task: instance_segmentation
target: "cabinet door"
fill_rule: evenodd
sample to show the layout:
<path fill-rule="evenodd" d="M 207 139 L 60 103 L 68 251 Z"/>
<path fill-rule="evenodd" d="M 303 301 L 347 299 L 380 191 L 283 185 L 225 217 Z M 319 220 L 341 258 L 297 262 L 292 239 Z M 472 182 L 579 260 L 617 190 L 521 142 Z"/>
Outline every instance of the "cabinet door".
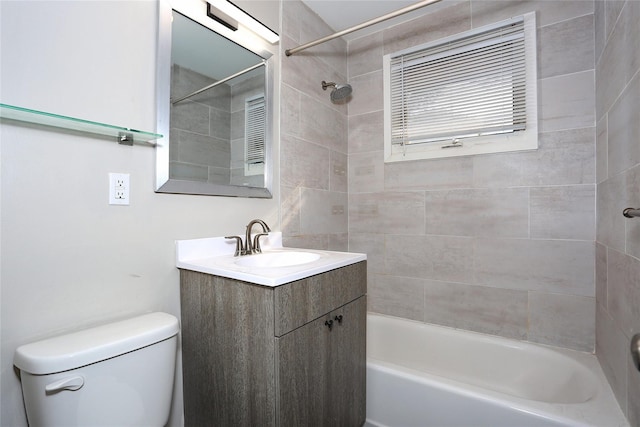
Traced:
<path fill-rule="evenodd" d="M 330 419 L 329 415 L 331 399 L 328 386 L 330 363 L 329 357 L 330 353 L 329 339 L 332 331 L 325 324 L 330 316 L 323 316 L 281 337 L 276 339 L 276 353 L 277 408 L 276 415 L 277 425 L 284 427 L 305 427 L 331 425 L 324 421 Z"/>
<path fill-rule="evenodd" d="M 349 427 L 361 426 L 365 421 L 366 383 L 366 298 L 364 296 L 277 339 L 277 391 L 277 424 L 283 427 L 299 426 L 304 427 L 312 426 Z M 327 322 L 332 322 L 331 328 L 327 327 Z"/>
<path fill-rule="evenodd" d="M 330 358 L 332 367 L 329 377 L 330 399 L 333 419 L 331 425 L 349 427 L 360 426 L 364 423 L 366 415 L 366 297 L 363 296 L 331 313 L 331 317 L 334 323 L 330 344 L 331 348 Z"/>
<path fill-rule="evenodd" d="M 182 357 L 185 426 L 273 426 L 275 421 L 275 397 L 274 376 L 275 354 L 273 308 L 273 295 L 270 288 L 238 282 L 230 279 L 184 270 L 181 274 Z"/>

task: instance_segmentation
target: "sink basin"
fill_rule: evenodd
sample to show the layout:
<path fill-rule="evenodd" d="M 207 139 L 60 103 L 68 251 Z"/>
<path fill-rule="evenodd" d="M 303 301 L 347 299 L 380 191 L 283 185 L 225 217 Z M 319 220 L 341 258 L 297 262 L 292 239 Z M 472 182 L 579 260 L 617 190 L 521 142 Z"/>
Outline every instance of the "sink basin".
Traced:
<path fill-rule="evenodd" d="M 235 261 L 235 264 L 243 267 L 272 268 L 295 266 L 312 262 L 317 260 L 321 257 L 319 254 L 311 252 L 291 251 L 284 251 L 282 252 L 270 252 L 246 256 L 242 257 Z"/>

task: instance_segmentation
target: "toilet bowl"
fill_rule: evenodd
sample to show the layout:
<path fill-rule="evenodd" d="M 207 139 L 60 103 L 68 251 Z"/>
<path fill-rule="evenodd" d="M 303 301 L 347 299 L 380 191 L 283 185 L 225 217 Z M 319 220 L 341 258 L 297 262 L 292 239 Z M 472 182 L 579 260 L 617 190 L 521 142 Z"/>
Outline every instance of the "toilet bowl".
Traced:
<path fill-rule="evenodd" d="M 30 427 L 114 426 L 161 427 L 168 423 L 173 387 L 177 345 L 178 321 L 173 315 L 157 312 L 56 337 L 21 346 L 15 351 L 14 364 L 20 371 L 24 402 Z"/>

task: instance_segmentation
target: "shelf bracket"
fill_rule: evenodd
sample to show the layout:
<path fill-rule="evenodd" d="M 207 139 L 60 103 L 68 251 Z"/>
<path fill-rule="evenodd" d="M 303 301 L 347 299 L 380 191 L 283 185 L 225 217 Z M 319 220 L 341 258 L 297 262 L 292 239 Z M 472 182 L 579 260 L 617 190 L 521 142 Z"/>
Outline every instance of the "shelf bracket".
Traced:
<path fill-rule="evenodd" d="M 123 132 L 119 132 L 118 137 L 118 144 L 132 146 L 134 142 L 134 138 L 132 133 Z"/>

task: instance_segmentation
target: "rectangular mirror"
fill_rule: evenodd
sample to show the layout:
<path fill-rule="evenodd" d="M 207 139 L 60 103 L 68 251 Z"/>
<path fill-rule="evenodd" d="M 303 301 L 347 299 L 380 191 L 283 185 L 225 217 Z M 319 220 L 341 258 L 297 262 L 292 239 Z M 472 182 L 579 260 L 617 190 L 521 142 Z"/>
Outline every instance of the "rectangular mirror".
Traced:
<path fill-rule="evenodd" d="M 158 82 L 158 132 L 165 135 L 156 148 L 156 192 L 271 198 L 271 150 L 273 109 L 270 53 L 258 45 L 250 46 L 252 38 L 234 34 L 234 41 L 220 34 L 216 29 L 229 35 L 219 22 L 207 16 L 206 3 L 200 1 L 201 9 L 174 9 L 167 0 L 159 3 Z"/>

